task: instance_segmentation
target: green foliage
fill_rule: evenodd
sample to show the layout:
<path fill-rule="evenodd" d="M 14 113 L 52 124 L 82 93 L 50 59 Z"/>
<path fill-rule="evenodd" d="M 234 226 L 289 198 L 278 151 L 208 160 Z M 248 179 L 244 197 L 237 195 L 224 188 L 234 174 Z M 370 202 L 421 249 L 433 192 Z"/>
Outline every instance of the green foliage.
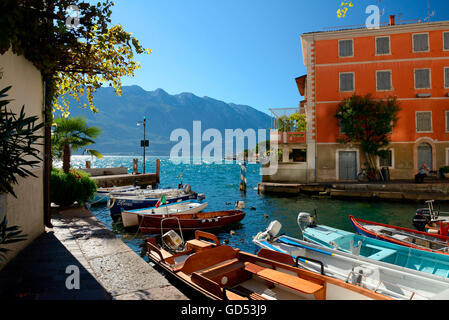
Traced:
<path fill-rule="evenodd" d="M 0 245 L 3 245 L 10 244 L 22 241 L 25 241 L 27 236 L 26 234 L 22 234 L 22 230 L 17 226 L 12 226 L 8 227 L 8 222 L 5 216 L 0 224 Z M 0 261 L 6 259 L 6 255 L 5 254 L 10 251 L 12 251 L 10 249 L 2 248 L 0 246 Z"/>
<path fill-rule="evenodd" d="M 276 120 L 279 128 L 278 129 L 279 132 L 305 132 L 306 130 L 307 124 L 306 115 L 304 114 L 294 113 L 288 117 L 285 115 L 281 116 Z"/>
<path fill-rule="evenodd" d="M 341 143 L 355 143 L 360 145 L 361 151 L 365 153 L 370 168 L 377 168 L 376 156 L 384 157 L 386 152 L 384 148 L 389 145 L 390 135 L 394 126 L 396 126 L 398 120 L 397 113 L 401 110 L 395 97 L 380 101 L 373 100 L 370 94 L 363 96 L 353 95 L 352 97 L 345 100 L 339 105 L 335 117 L 339 120 L 342 127 L 343 137 L 338 141 Z"/>
<path fill-rule="evenodd" d="M 439 169 L 439 170 L 441 174 L 448 173 L 449 173 L 449 166 L 444 166 Z"/>
<path fill-rule="evenodd" d="M 11 48 L 13 52 L 19 55 L 23 55 L 40 70 L 47 85 L 47 94 L 46 101 L 48 105 L 52 103 L 55 110 L 59 110 L 67 117 L 69 113 L 69 108 L 66 97 L 71 96 L 79 102 L 79 98 L 86 93 L 91 110 L 97 111 L 93 103 L 93 94 L 100 86 L 107 85 L 114 87 L 117 94 L 121 94 L 121 77 L 134 75 L 135 70 L 140 68 L 140 64 L 134 61 L 134 54 L 150 54 L 150 50 L 142 47 L 138 40 L 119 25 L 111 26 L 111 8 L 114 3 L 110 0 L 104 0 L 97 3 L 89 3 L 83 0 L 1 0 L 0 8 L 0 55 Z M 77 28 L 67 28 L 66 23 L 68 16 L 66 9 L 71 5 L 76 5 L 80 11 L 80 20 Z"/>
<path fill-rule="evenodd" d="M 52 202 L 61 206 L 67 206 L 72 205 L 75 201 L 80 204 L 84 203 L 93 198 L 96 192 L 97 188 L 95 181 L 89 177 L 91 176 L 83 171 L 71 169 L 69 173 L 65 173 L 60 169 L 52 168 L 50 183 L 51 187 L 50 196 Z"/>
<path fill-rule="evenodd" d="M 8 96 L 6 93 L 11 87 L 7 87 L 0 91 L 0 121 L 0 193 L 6 192 L 16 196 L 13 190 L 13 185 L 18 183 L 17 176 L 23 177 L 31 176 L 36 177 L 29 169 L 39 165 L 41 161 L 39 154 L 39 150 L 35 147 L 43 144 L 38 141 L 43 137 L 37 133 L 43 126 L 43 124 L 36 124 L 38 117 L 36 116 L 26 117 L 24 111 L 24 105 L 18 115 L 9 110 L 7 106 L 12 100 L 2 99 Z"/>

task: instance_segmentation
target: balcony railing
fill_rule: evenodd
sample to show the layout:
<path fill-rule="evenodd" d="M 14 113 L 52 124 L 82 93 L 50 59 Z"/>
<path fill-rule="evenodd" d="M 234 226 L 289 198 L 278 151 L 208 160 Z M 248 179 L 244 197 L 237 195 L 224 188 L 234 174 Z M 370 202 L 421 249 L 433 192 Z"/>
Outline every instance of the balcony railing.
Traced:
<path fill-rule="evenodd" d="M 270 140 L 272 141 L 276 141 L 279 143 L 306 143 L 306 132 L 270 132 Z"/>

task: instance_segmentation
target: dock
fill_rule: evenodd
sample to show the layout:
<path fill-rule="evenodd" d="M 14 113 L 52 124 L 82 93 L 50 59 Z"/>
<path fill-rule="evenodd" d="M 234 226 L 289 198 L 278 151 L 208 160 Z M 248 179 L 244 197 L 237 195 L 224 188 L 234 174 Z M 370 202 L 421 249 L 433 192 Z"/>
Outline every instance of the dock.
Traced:
<path fill-rule="evenodd" d="M 104 226 L 89 210 L 82 208 L 73 208 L 53 213 L 51 222 L 54 228 L 47 228 L 45 233 L 35 240 L 26 248 L 19 253 L 0 273 L 0 299 L 53 300 L 187 300 L 188 298 L 176 288 L 161 274 Z M 68 266 L 74 266 L 79 269 L 79 289 L 68 289 L 66 285 L 67 280 L 71 273 L 66 272 Z"/>
<path fill-rule="evenodd" d="M 431 199 L 438 201 L 449 201 L 449 181 L 437 181 L 429 183 L 421 183 L 417 184 L 409 181 L 396 181 L 387 183 L 376 182 L 368 183 L 341 183 L 337 182 L 331 183 L 322 183 L 302 184 L 265 182 L 259 183 L 257 189 L 259 193 L 286 195 L 299 195 L 304 194 L 334 199 L 371 200 L 400 201 L 409 202 L 407 201 L 421 202 Z"/>

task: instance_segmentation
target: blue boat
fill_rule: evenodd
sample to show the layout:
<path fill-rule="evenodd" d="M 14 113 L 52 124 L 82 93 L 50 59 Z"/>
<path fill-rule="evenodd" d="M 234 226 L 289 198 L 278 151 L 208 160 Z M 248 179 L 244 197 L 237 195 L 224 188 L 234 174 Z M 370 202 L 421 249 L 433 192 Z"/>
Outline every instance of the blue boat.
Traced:
<path fill-rule="evenodd" d="M 108 201 L 108 206 L 110 210 L 110 215 L 115 222 L 121 216 L 121 212 L 125 210 L 127 211 L 132 210 L 145 208 L 154 207 L 163 195 L 165 195 L 165 199 L 167 204 L 184 201 L 190 200 L 192 199 L 197 200 L 201 200 L 204 198 L 200 198 L 196 192 L 190 192 L 186 193 L 181 190 L 177 192 L 165 192 L 161 191 L 150 196 L 112 196 Z"/>
<path fill-rule="evenodd" d="M 298 223 L 303 234 L 303 238 L 307 241 L 329 248 L 379 261 L 447 278 L 449 277 L 449 255 L 445 255 L 403 246 L 372 238 L 323 225 L 317 225 L 311 216 L 303 213 L 298 219 Z"/>

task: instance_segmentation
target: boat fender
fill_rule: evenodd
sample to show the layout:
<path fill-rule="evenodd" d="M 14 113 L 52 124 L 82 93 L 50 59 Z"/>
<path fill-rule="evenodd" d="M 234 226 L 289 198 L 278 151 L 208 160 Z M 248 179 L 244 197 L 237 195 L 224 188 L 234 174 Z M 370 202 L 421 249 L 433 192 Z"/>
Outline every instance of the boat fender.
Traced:
<path fill-rule="evenodd" d="M 110 209 L 114 206 L 116 199 L 117 198 L 109 198 L 107 203 L 107 207 Z"/>
<path fill-rule="evenodd" d="M 350 240 L 350 251 L 351 251 L 353 255 L 358 255 L 356 256 L 360 255 L 360 251 L 362 246 L 362 241 L 358 241 L 358 245 L 356 246 L 354 246 L 354 240 Z"/>

